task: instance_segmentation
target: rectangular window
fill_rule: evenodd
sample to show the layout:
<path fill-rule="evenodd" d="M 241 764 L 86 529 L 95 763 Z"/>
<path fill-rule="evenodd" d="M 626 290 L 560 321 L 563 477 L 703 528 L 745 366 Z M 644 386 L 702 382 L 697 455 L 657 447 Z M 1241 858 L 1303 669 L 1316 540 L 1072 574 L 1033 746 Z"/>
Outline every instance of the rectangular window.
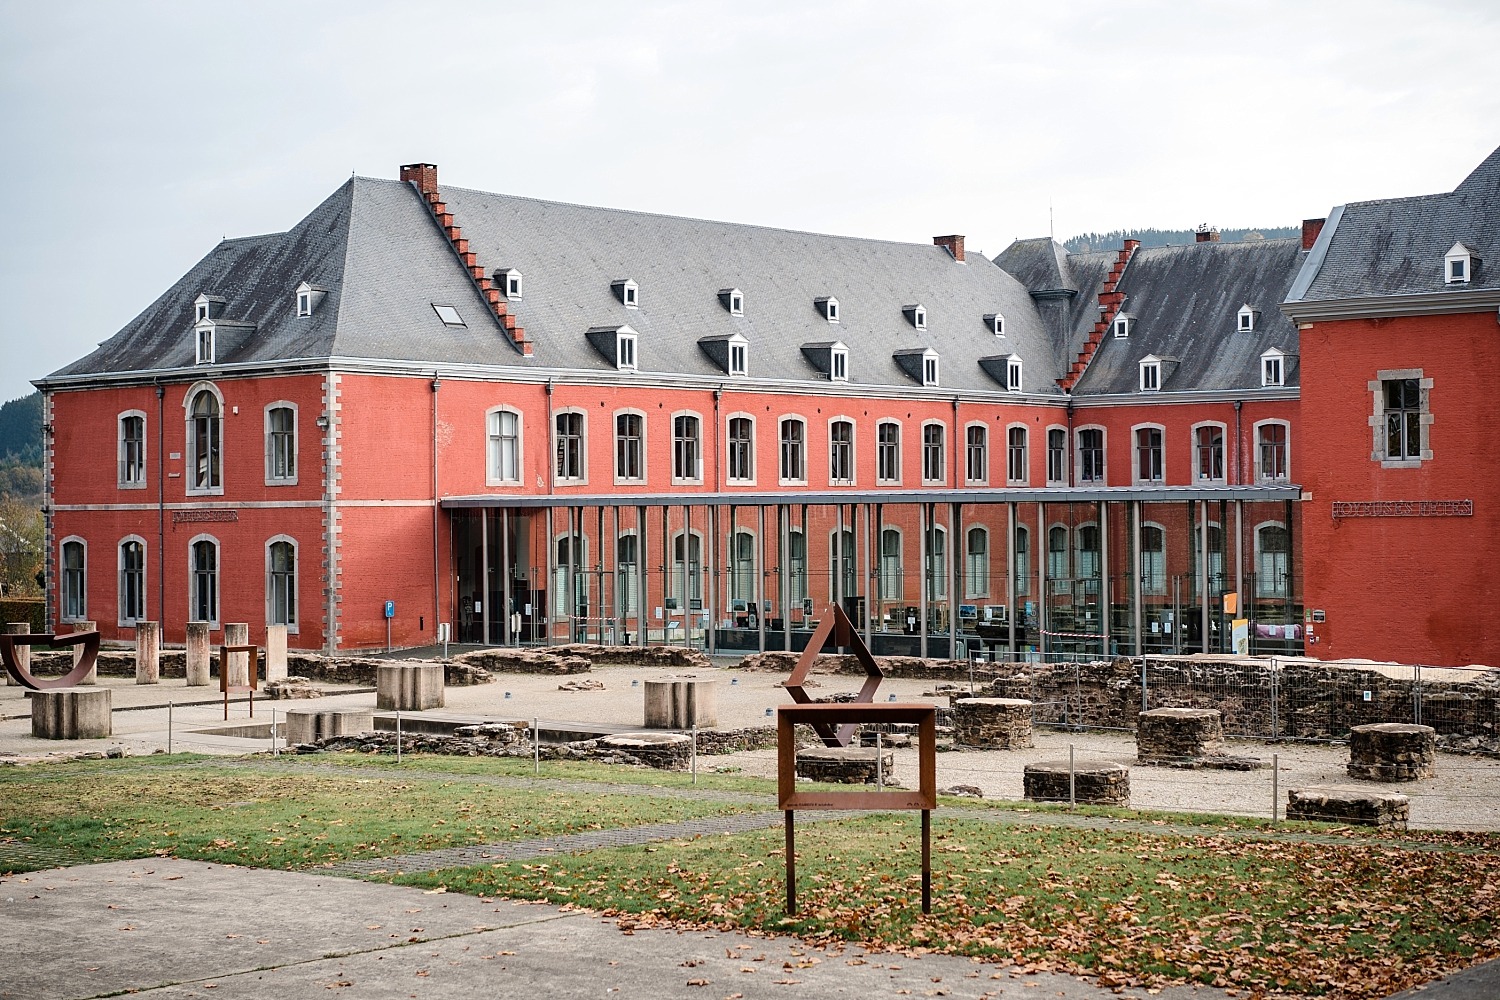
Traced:
<path fill-rule="evenodd" d="M 222 475 L 221 462 L 222 440 L 221 408 L 218 398 L 206 388 L 196 394 L 191 407 L 189 428 L 191 453 L 189 486 L 191 493 L 222 492 Z"/>
<path fill-rule="evenodd" d="M 853 468 L 853 453 L 854 425 L 848 421 L 835 421 L 830 427 L 830 481 L 837 483 L 852 483 L 854 479 Z"/>
<path fill-rule="evenodd" d="M 1283 384 L 1283 365 L 1282 358 L 1277 356 L 1263 357 L 1263 386 L 1279 386 Z"/>
<path fill-rule="evenodd" d="M 1071 594 L 1071 582 L 1068 569 L 1068 530 L 1062 526 L 1054 526 L 1048 530 L 1047 573 L 1049 583 L 1048 592 L 1055 594 Z"/>
<path fill-rule="evenodd" d="M 1049 483 L 1058 484 L 1064 483 L 1066 478 L 1066 451 L 1067 435 L 1065 430 L 1061 428 L 1053 428 L 1048 430 L 1047 438 L 1048 442 L 1047 455 L 1047 479 Z"/>
<path fill-rule="evenodd" d="M 1223 429 L 1215 425 L 1206 425 L 1195 428 L 1195 477 L 1201 481 L 1224 481 L 1224 462 Z"/>
<path fill-rule="evenodd" d="M 120 545 L 119 620 L 121 624 L 131 625 L 145 618 L 145 546 L 139 541 L 129 540 Z"/>
<path fill-rule="evenodd" d="M 805 535 L 801 531 L 791 530 L 788 536 L 789 551 L 788 560 L 788 580 L 789 600 L 798 605 L 807 598 L 807 564 Z"/>
<path fill-rule="evenodd" d="M 556 476 L 559 481 L 582 481 L 585 473 L 584 448 L 584 414 L 576 412 L 564 412 L 556 415 Z"/>
<path fill-rule="evenodd" d="M 904 586 L 902 564 L 902 536 L 896 529 L 884 528 L 881 534 L 879 565 L 879 594 L 881 599 L 892 601 L 901 600 L 904 595 Z"/>
<path fill-rule="evenodd" d="M 1137 481 L 1141 483 L 1160 483 L 1164 481 L 1163 436 L 1162 430 L 1157 428 L 1138 428 L 1135 433 L 1136 437 L 1137 465 Z"/>
<path fill-rule="evenodd" d="M 214 364 L 214 332 L 212 328 L 198 330 L 196 338 L 196 364 Z"/>
<path fill-rule="evenodd" d="M 200 540 L 193 543 L 191 549 L 192 567 L 191 592 L 191 612 L 193 621 L 218 622 L 217 600 L 218 596 L 217 576 L 218 560 L 218 546 L 213 540 Z"/>
<path fill-rule="evenodd" d="M 644 481 L 643 452 L 644 419 L 640 414 L 624 413 L 616 416 L 616 479 L 624 481 Z"/>
<path fill-rule="evenodd" d="M 1007 433 L 1007 480 L 1012 483 L 1023 483 L 1028 482 L 1027 429 L 1023 427 L 1010 427 Z"/>
<path fill-rule="evenodd" d="M 730 343 L 730 366 L 729 375 L 747 375 L 748 365 L 747 359 L 748 351 L 747 345 L 740 343 Z"/>
<path fill-rule="evenodd" d="M 118 485 L 123 488 L 138 488 L 145 486 L 145 470 L 144 417 L 139 415 L 127 415 L 120 418 L 119 469 Z"/>
<path fill-rule="evenodd" d="M 673 478 L 679 482 L 701 482 L 701 446 L 700 423 L 698 416 L 684 414 L 675 416 L 673 420 Z"/>
<path fill-rule="evenodd" d="M 1140 387 L 1142 391 L 1154 391 L 1160 388 L 1160 365 L 1155 363 L 1143 363 L 1140 367 Z"/>
<path fill-rule="evenodd" d="M 297 624 L 296 607 L 297 602 L 295 545 L 287 541 L 278 541 L 270 545 L 267 589 L 268 599 L 268 624 L 277 624 L 292 627 Z"/>
<path fill-rule="evenodd" d="M 1079 483 L 1102 484 L 1105 480 L 1105 465 L 1104 432 L 1101 428 L 1088 428 L 1078 431 L 1079 467 Z"/>
<path fill-rule="evenodd" d="M 1020 391 L 1022 387 L 1022 380 L 1023 368 L 1021 359 L 1012 357 L 1007 364 L 1007 388 L 1011 391 Z"/>
<path fill-rule="evenodd" d="M 967 536 L 965 571 L 965 596 L 970 597 L 987 596 L 989 591 L 989 574 L 988 533 L 983 527 L 974 527 L 969 529 Z"/>
<path fill-rule="evenodd" d="M 754 482 L 754 455 L 753 422 L 750 417 L 734 417 L 728 421 L 728 479 L 733 482 Z"/>
<path fill-rule="evenodd" d="M 938 358 L 930 356 L 924 358 L 923 365 L 923 385 L 934 386 L 939 385 L 938 368 Z"/>
<path fill-rule="evenodd" d="M 637 368 L 636 357 L 636 337 L 620 334 L 617 340 L 617 367 L 624 370 L 631 370 Z"/>
<path fill-rule="evenodd" d="M 846 351 L 836 350 L 831 353 L 831 380 L 846 381 L 848 377 L 848 356 Z"/>
<path fill-rule="evenodd" d="M 61 547 L 61 560 L 62 566 L 60 589 L 61 617 L 68 621 L 81 621 L 87 618 L 86 560 L 84 543 L 80 541 L 65 541 Z"/>
<path fill-rule="evenodd" d="M 297 476 L 295 449 L 295 412 L 292 408 L 283 406 L 270 409 L 267 415 L 267 478 L 269 482 L 295 483 Z"/>
<path fill-rule="evenodd" d="M 1165 552 L 1165 532 L 1159 525 L 1146 525 L 1141 528 L 1141 585 L 1143 594 L 1162 595 L 1166 593 Z"/>
<path fill-rule="evenodd" d="M 941 424 L 928 424 L 923 426 L 923 478 L 926 483 L 942 483 L 945 478 L 945 461 L 944 428 Z"/>
<path fill-rule="evenodd" d="M 981 425 L 971 425 L 966 430 L 966 480 L 971 483 L 983 483 L 987 481 L 987 428 Z"/>
<path fill-rule="evenodd" d="M 520 483 L 520 414 L 514 411 L 499 410 L 490 412 L 488 434 L 488 479 L 493 483 Z"/>
<path fill-rule="evenodd" d="M 1283 424 L 1275 423 L 1261 424 L 1257 430 L 1257 446 L 1259 469 L 1259 478 L 1263 481 L 1286 481 L 1288 477 L 1287 427 Z"/>
<path fill-rule="evenodd" d="M 1256 535 L 1257 562 L 1256 589 L 1257 596 L 1271 598 L 1287 598 L 1291 595 L 1290 536 L 1285 527 L 1279 524 L 1267 524 L 1258 529 Z"/>
<path fill-rule="evenodd" d="M 892 422 L 882 422 L 877 427 L 877 479 L 883 483 L 899 483 L 901 478 L 900 469 L 900 424 Z"/>
<path fill-rule="evenodd" d="M 795 418 L 785 418 L 780 423 L 780 438 L 779 445 L 781 481 L 791 483 L 801 483 L 806 481 L 805 458 L 805 425 L 802 420 Z"/>
<path fill-rule="evenodd" d="M 1386 440 L 1386 458 L 1395 460 L 1408 459 L 1421 459 L 1421 422 L 1422 410 L 1420 380 L 1415 378 L 1385 379 L 1382 384 L 1383 391 Z"/>

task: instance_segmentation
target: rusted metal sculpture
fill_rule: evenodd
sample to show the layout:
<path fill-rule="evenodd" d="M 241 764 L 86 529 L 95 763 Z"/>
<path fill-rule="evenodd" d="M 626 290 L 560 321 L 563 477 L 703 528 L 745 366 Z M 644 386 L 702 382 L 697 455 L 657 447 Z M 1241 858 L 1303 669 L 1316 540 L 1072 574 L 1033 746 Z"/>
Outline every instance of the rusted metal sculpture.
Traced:
<path fill-rule="evenodd" d="M 229 715 L 229 696 L 231 692 L 247 692 L 249 700 L 249 715 L 253 719 L 253 700 L 257 685 L 259 665 L 259 648 L 254 645 L 220 645 L 219 650 L 219 669 L 221 690 L 223 697 L 224 718 L 227 722 Z M 229 655 L 248 654 L 248 683 L 244 685 L 231 685 L 229 675 Z"/>
<path fill-rule="evenodd" d="M 815 661 L 831 637 L 834 645 L 846 647 L 865 669 L 866 679 L 855 700 L 856 704 L 871 704 L 884 675 L 856 628 L 843 609 L 835 605 L 823 616 L 819 626 L 811 636 L 792 673 L 782 685 L 798 705 L 812 704 L 814 700 L 805 690 L 804 686 Z M 820 719 L 810 722 L 827 747 L 847 747 L 857 726 L 853 722 L 835 729 L 827 722 Z"/>
<path fill-rule="evenodd" d="M 7 673 L 20 685 L 33 690 L 51 690 L 75 686 L 95 668 L 101 636 L 97 630 L 60 635 L 49 633 L 0 634 L 0 655 Z M 18 646 L 44 646 L 50 649 L 70 649 L 77 646 L 84 647 L 76 663 L 66 674 L 55 678 L 38 678 L 20 664 L 15 651 Z"/>

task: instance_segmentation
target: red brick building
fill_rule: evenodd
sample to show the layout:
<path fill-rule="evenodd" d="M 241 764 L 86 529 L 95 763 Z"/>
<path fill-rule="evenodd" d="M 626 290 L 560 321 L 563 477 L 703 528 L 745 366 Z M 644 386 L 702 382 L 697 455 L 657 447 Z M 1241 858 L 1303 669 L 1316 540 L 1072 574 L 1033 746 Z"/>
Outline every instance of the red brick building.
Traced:
<path fill-rule="evenodd" d="M 181 640 L 187 620 L 287 624 L 294 648 L 360 649 L 433 642 L 441 622 L 461 641 L 688 642 L 721 649 L 796 648 L 829 601 L 844 603 L 879 651 L 943 654 L 988 644 L 1054 654 L 1229 648 L 1225 595 L 1234 595 L 1257 651 L 1301 651 L 1304 571 L 1325 614 L 1313 652 L 1375 649 L 1445 662 L 1470 646 L 1403 644 L 1401 631 L 1336 632 L 1378 588 L 1368 575 L 1341 590 L 1324 557 L 1351 518 L 1330 519 L 1324 499 L 1384 499 L 1361 484 L 1316 480 L 1354 439 L 1329 425 L 1359 394 L 1330 385 L 1313 443 L 1302 437 L 1310 349 L 1319 379 L 1338 381 L 1338 364 L 1279 308 L 1311 280 L 1307 240 L 1222 243 L 1205 231 L 1193 245 L 1071 254 L 1049 240 L 1020 241 L 993 261 L 966 255 L 961 236 L 915 246 L 649 215 L 439 187 L 435 166 L 413 164 L 395 181 L 353 178 L 286 233 L 223 242 L 98 351 L 42 380 L 48 438 L 49 612 L 55 622 L 97 620 L 107 637 L 128 637 L 136 620 L 161 620 L 167 641 Z M 1472 330 L 1423 370 L 1479 359 L 1487 342 L 1476 313 Z M 1326 264 L 1341 246 L 1335 212 L 1311 258 Z M 1419 472 L 1428 496 L 1450 489 L 1433 462 Z M 1475 440 L 1442 444 L 1441 458 L 1478 451 Z"/>

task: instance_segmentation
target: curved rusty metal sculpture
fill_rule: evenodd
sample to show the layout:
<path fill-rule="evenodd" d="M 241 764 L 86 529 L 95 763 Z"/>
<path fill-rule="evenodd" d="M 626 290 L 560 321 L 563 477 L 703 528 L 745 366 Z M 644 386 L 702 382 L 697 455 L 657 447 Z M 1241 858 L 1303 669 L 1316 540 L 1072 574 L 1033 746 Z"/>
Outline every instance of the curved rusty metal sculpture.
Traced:
<path fill-rule="evenodd" d="M 33 690 L 48 690 L 75 686 L 95 668 L 101 636 L 97 630 L 60 635 L 45 633 L 0 634 L 0 655 L 7 673 L 19 684 Z M 76 664 L 64 676 L 53 678 L 38 678 L 19 663 L 16 653 L 16 646 L 44 646 L 50 649 L 63 649 L 79 646 L 84 647 Z"/>

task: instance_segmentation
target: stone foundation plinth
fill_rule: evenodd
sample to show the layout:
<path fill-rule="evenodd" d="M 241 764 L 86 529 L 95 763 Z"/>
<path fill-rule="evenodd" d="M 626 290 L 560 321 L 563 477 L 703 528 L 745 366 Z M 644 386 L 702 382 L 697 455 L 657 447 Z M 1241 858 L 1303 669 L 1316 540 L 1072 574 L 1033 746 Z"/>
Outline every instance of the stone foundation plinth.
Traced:
<path fill-rule="evenodd" d="M 1406 826 L 1409 818 L 1409 797 L 1399 793 L 1372 790 L 1330 787 L 1311 787 L 1288 790 L 1287 819 L 1344 823 L 1375 826 Z"/>
<path fill-rule="evenodd" d="M 320 710 L 312 709 L 288 709 L 285 716 L 285 732 L 287 745 L 311 743 L 328 737 L 360 734 L 374 731 L 373 713 L 370 709 L 345 708 Z"/>
<path fill-rule="evenodd" d="M 1073 767 L 1073 801 L 1079 803 L 1128 807 L 1130 800 L 1130 776 L 1128 768 L 1116 762 L 1104 761 L 1075 761 Z M 1026 764 L 1023 773 L 1024 798 L 1031 801 L 1050 802 L 1069 802 L 1069 761 L 1063 760 Z"/>
<path fill-rule="evenodd" d="M 1137 730 L 1138 758 L 1141 762 L 1173 762 L 1219 754 L 1223 745 L 1222 715 L 1217 709 L 1164 708 L 1139 713 Z"/>
<path fill-rule="evenodd" d="M 598 748 L 627 754 L 652 767 L 670 770 L 679 770 L 687 767 L 692 755 L 692 740 L 690 736 L 674 733 L 626 733 L 606 736 L 594 741 Z"/>
<path fill-rule="evenodd" d="M 155 621 L 137 621 L 135 627 L 135 678 L 137 684 L 157 684 L 160 680 L 160 652 L 161 634 L 160 623 Z"/>
<path fill-rule="evenodd" d="M 1379 723 L 1352 727 L 1350 734 L 1350 760 L 1346 768 L 1351 778 L 1382 781 L 1409 781 L 1433 776 L 1435 772 L 1436 735 L 1433 728 L 1421 725 L 1392 723 Z"/>
<path fill-rule="evenodd" d="M 1002 698 L 959 698 L 954 703 L 954 740 L 957 745 L 989 749 L 1024 749 L 1033 747 L 1032 718 L 1033 703 L 1029 700 Z"/>
<path fill-rule="evenodd" d="M 660 680 L 645 680 L 645 714 L 644 725 L 648 728 L 680 729 L 701 728 L 714 728 L 718 726 L 716 684 L 712 678 L 698 678 L 692 675 L 683 675 Z"/>
<path fill-rule="evenodd" d="M 272 624 L 266 626 L 265 661 L 265 674 L 267 682 L 282 680 L 288 676 L 288 629 L 286 625 Z"/>
<path fill-rule="evenodd" d="M 112 692 L 108 688 L 92 687 L 85 689 L 75 687 L 27 692 L 31 710 L 31 732 L 33 737 L 41 739 L 64 740 L 103 738 L 111 735 Z"/>
<path fill-rule="evenodd" d="M 877 752 L 874 748 L 852 747 L 814 747 L 798 750 L 796 757 L 796 774 L 800 777 L 820 782 L 846 784 L 877 784 Z M 892 783 L 894 756 L 888 749 L 880 752 L 879 766 L 883 782 Z"/>
<path fill-rule="evenodd" d="M 185 674 L 187 686 L 207 686 L 210 682 L 211 668 L 210 623 L 202 621 L 191 621 L 186 623 L 185 644 Z"/>
<path fill-rule="evenodd" d="M 396 663 L 379 665 L 376 672 L 377 710 L 419 711 L 445 706 L 444 674 L 442 663 Z"/>

